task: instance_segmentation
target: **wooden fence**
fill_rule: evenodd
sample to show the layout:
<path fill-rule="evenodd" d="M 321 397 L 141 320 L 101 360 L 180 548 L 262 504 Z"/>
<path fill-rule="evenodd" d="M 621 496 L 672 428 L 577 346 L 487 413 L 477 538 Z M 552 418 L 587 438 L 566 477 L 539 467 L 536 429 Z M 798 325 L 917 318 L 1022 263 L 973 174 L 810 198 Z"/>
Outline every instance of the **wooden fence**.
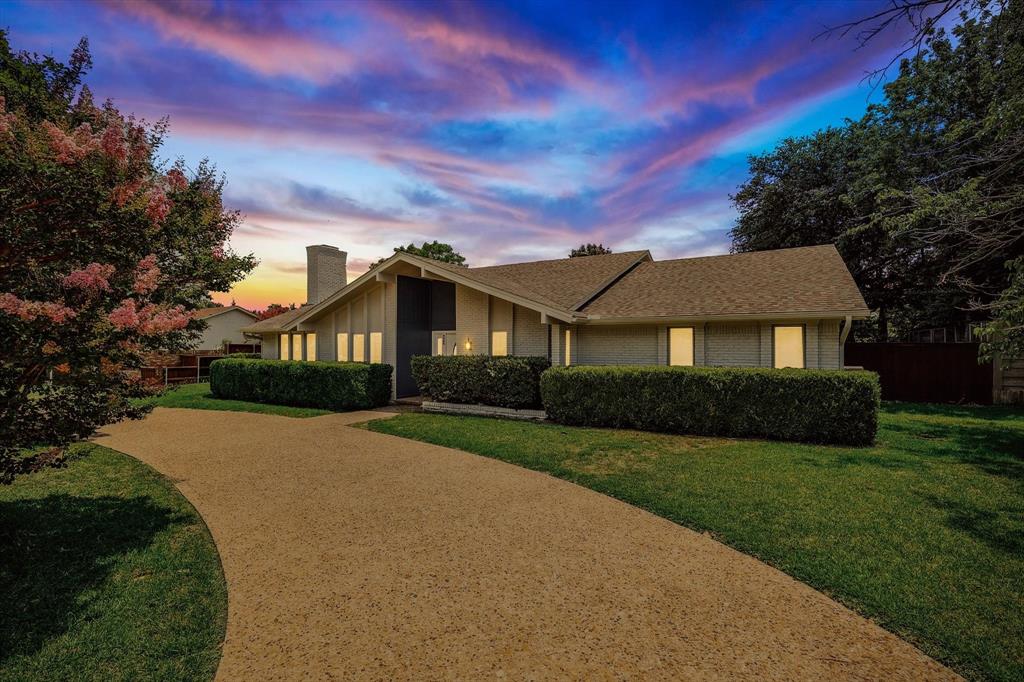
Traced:
<path fill-rule="evenodd" d="M 845 347 L 845 366 L 860 366 L 879 373 L 883 399 L 917 402 L 993 404 L 993 364 L 978 362 L 978 343 L 848 343 Z"/>

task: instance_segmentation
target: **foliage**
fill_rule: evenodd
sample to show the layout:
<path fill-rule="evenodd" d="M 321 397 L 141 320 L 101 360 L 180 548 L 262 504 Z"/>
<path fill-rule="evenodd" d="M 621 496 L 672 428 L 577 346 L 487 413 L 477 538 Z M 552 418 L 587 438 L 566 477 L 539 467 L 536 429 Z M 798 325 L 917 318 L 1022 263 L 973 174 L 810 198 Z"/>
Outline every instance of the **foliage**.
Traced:
<path fill-rule="evenodd" d="M 155 396 L 148 397 L 142 400 L 151 406 L 176 408 L 255 413 L 260 414 L 270 414 L 298 418 L 314 417 L 330 414 L 331 410 L 303 407 L 296 407 L 216 398 L 212 395 L 209 383 L 197 383 L 193 384 L 185 384 L 172 387 Z"/>
<path fill-rule="evenodd" d="M 224 357 L 230 358 L 241 359 L 262 359 L 262 353 L 242 352 L 237 352 L 235 353 L 230 353 Z"/>
<path fill-rule="evenodd" d="M 415 244 L 411 243 L 406 246 L 398 246 L 393 249 L 396 254 L 402 252 L 447 263 L 458 265 L 465 265 L 465 257 L 456 251 L 452 245 L 446 243 L 442 243 L 435 240 L 431 242 L 424 241 L 422 245 L 418 247 Z M 388 259 L 384 256 L 370 266 L 375 267 Z"/>
<path fill-rule="evenodd" d="M 732 198 L 741 215 L 732 233 L 734 250 L 741 251 L 835 243 L 877 317 L 876 337 L 905 336 L 915 328 L 969 323 L 994 317 L 1000 345 L 1011 344 L 1024 333 L 997 321 L 1007 308 L 991 306 L 1008 287 L 1012 276 L 1003 263 L 1024 258 L 1024 10 L 1019 2 L 976 2 L 963 13 L 951 36 L 929 24 L 924 32 L 922 52 L 902 61 L 898 77 L 884 87 L 884 102 L 871 106 L 862 119 L 803 138 L 784 140 L 774 151 L 750 158 L 750 177 Z"/>
<path fill-rule="evenodd" d="M 412 361 L 412 373 L 422 394 L 436 401 L 488 405 L 519 409 L 540 408 L 540 374 L 551 365 L 547 357 L 496 357 L 481 355 L 465 355 L 461 356 L 413 356 Z"/>
<path fill-rule="evenodd" d="M 549 369 L 541 376 L 541 395 L 548 417 L 558 423 L 714 436 L 758 438 L 855 445 L 871 444 L 876 436 L 880 389 L 876 373 L 827 370 L 645 366 L 574 366 Z"/>
<path fill-rule="evenodd" d="M 1024 488 L 1020 482 L 1024 471 L 1024 410 L 994 407 L 930 406 L 893 403 L 882 405 L 877 444 L 870 448 L 833 447 L 754 440 L 735 440 L 584 428 L 507 420 L 410 413 L 368 423 L 367 429 L 468 451 L 553 475 L 624 501 L 716 539 L 768 563 L 832 597 L 906 639 L 970 679 L 1023 680 L 1024 602 Z"/>
<path fill-rule="evenodd" d="M 391 366 L 385 364 L 284 361 L 274 360 L 221 359 L 211 363 L 210 386 L 213 398 L 342 411 L 366 409 L 387 404 L 391 393 Z"/>
<path fill-rule="evenodd" d="M 91 62 L 84 40 L 75 51 L 67 68 L 52 59 L 12 53 L 4 33 L 0 32 L 0 281 L 0 455 L 0 482 L 8 482 L 32 463 L 14 454 L 22 448 L 39 444 L 62 446 L 88 435 L 100 425 L 140 415 L 143 410 L 130 400 L 146 391 L 133 369 L 141 366 L 144 352 L 181 350 L 197 340 L 206 323 L 191 318 L 191 311 L 201 307 L 209 291 L 225 291 L 254 267 L 254 259 L 232 255 L 224 246 L 239 218 L 222 209 L 222 184 L 213 167 L 204 162 L 191 174 L 180 161 L 166 170 L 156 156 L 167 127 L 162 122 L 152 127 L 121 114 L 110 102 L 95 107 L 87 87 L 79 88 L 81 76 Z"/>
<path fill-rule="evenodd" d="M 217 549 L 203 521 L 173 483 L 134 458 L 90 443 L 72 444 L 67 468 L 20 479 L 0 489 L 0 590 L 5 599 L 0 614 L 0 680 L 126 681 L 139 680 L 212 680 L 216 671 L 226 627 L 227 593 Z"/>
<path fill-rule="evenodd" d="M 289 307 L 275 303 L 274 304 L 270 304 L 263 310 L 257 312 L 258 321 L 265 320 L 295 309 L 294 303 Z"/>
<path fill-rule="evenodd" d="M 601 244 L 585 243 L 587 244 L 582 244 L 577 248 L 572 249 L 569 254 L 569 258 L 597 255 L 602 255 L 611 254 L 612 250 Z"/>

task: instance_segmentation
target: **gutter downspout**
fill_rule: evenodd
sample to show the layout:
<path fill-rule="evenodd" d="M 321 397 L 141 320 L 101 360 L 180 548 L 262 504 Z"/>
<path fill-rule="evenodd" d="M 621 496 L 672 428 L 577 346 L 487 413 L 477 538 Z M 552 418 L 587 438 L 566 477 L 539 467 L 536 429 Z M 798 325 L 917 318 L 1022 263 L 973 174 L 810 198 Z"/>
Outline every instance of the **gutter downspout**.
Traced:
<path fill-rule="evenodd" d="M 846 315 L 845 319 L 845 323 L 841 332 L 839 343 L 840 347 L 840 369 L 845 368 L 845 344 L 851 330 L 852 322 L 852 315 Z"/>

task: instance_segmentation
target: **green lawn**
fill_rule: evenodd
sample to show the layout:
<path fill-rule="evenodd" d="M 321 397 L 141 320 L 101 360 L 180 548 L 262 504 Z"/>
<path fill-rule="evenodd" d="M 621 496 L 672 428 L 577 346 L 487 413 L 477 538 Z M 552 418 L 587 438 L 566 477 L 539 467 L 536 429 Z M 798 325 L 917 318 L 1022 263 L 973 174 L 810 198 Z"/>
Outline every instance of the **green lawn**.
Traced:
<path fill-rule="evenodd" d="M 188 384 L 168 389 L 164 394 L 147 400 L 158 406 L 166 407 L 249 412 L 304 418 L 324 415 L 332 413 L 324 409 L 284 406 L 242 401 L 217 399 L 211 395 L 209 382 L 198 384 Z"/>
<path fill-rule="evenodd" d="M 863 613 L 969 677 L 1006 680 L 1024 680 L 1024 411 L 998 408 L 943 407 L 893 404 L 884 406 L 878 443 L 873 448 L 843 448 L 771 442 L 673 436 L 444 415 L 407 414 L 366 424 L 372 430 L 458 448 L 555 475 L 628 502 L 689 527 L 710 533 L 729 545 L 760 558 Z"/>
<path fill-rule="evenodd" d="M 226 624 L 227 595 L 217 550 L 203 521 L 171 482 L 137 460 L 105 448 L 83 443 L 72 448 L 76 456 L 65 469 L 50 469 L 16 479 L 13 485 L 0 488 L 0 680 L 210 680 L 216 671 Z"/>

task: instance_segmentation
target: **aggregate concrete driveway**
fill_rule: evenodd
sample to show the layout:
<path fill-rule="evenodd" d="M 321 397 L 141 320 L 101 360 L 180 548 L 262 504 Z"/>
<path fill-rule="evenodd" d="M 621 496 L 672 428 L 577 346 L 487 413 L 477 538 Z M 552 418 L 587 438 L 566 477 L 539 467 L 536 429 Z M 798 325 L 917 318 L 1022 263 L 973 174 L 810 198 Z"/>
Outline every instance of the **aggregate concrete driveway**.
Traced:
<path fill-rule="evenodd" d="M 906 643 L 799 582 L 709 538 L 602 495 L 532 471 L 462 452 L 352 428 L 345 424 L 391 415 L 369 412 L 299 419 L 254 414 L 159 408 L 143 421 L 108 426 L 96 442 L 137 457 L 173 479 L 206 520 L 222 557 L 229 593 L 228 628 L 218 680 L 332 679 L 621 679 L 956 679 L 955 675 Z"/>

